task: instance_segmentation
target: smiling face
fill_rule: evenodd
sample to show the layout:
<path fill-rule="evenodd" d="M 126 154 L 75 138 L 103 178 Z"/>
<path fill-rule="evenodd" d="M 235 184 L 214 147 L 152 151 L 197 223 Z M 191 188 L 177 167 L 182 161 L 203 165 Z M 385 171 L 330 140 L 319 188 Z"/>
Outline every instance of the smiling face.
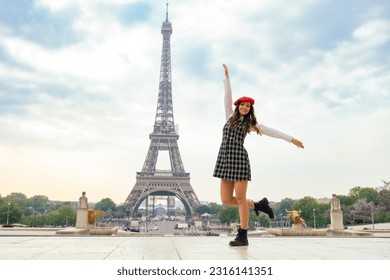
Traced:
<path fill-rule="evenodd" d="M 241 116 L 243 116 L 247 115 L 250 111 L 251 107 L 251 103 L 249 102 L 242 102 L 238 105 L 239 107 L 239 112 Z"/>

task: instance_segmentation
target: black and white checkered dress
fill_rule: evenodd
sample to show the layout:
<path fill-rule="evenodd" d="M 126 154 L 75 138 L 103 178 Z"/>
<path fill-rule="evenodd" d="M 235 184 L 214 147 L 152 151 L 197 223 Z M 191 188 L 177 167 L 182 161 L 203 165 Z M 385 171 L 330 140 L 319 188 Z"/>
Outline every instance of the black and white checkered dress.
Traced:
<path fill-rule="evenodd" d="M 223 137 L 214 171 L 213 176 L 226 180 L 233 181 L 251 181 L 251 171 L 249 159 L 247 152 L 243 145 L 246 135 L 243 130 L 243 122 L 239 122 L 235 130 L 231 131 L 229 129 L 229 123 L 233 115 L 232 102 L 232 94 L 229 77 L 224 80 L 225 94 L 225 99 L 224 99 L 226 123 L 223 129 Z M 276 138 L 283 139 L 288 142 L 291 142 L 292 137 L 274 129 L 265 126 L 261 124 L 257 124 L 256 126 L 261 134 Z M 253 131 L 252 127 L 249 131 Z"/>
<path fill-rule="evenodd" d="M 247 152 L 243 145 L 246 134 L 245 136 L 243 129 L 243 123 L 239 122 L 236 128 L 232 131 L 229 130 L 229 119 L 223 129 L 223 137 L 214 171 L 213 176 L 226 180 L 233 181 L 241 181 L 245 180 L 250 181 L 251 179 L 251 171 L 249 159 Z"/>

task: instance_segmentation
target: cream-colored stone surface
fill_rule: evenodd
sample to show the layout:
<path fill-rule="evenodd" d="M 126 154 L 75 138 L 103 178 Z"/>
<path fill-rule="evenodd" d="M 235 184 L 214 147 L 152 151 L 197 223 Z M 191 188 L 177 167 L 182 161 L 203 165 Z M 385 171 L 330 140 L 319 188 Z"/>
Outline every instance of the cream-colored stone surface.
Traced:
<path fill-rule="evenodd" d="M 66 237 L 58 236 L 0 236 L 0 260 L 7 260 L 390 260 L 390 238 L 372 238 L 366 237 L 360 238 L 292 237 L 249 237 L 249 246 L 243 247 L 231 247 L 227 244 L 233 237 L 229 236 L 219 237 L 165 237 L 161 236 L 135 237 L 124 237 L 74 236 Z"/>
<path fill-rule="evenodd" d="M 330 229 L 333 230 L 342 230 L 344 229 L 343 220 L 343 215 L 341 210 L 332 210 L 330 213 L 331 218 L 331 222 Z"/>
<path fill-rule="evenodd" d="M 77 209 L 76 227 L 78 229 L 87 229 L 88 227 L 88 209 Z"/>

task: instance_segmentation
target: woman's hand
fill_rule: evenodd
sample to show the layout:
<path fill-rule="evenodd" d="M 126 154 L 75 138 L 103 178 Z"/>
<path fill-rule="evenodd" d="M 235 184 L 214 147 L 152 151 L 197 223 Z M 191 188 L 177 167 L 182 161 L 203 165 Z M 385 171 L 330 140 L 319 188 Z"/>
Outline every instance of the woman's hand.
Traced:
<path fill-rule="evenodd" d="M 225 72 L 225 77 L 228 79 L 229 78 L 228 69 L 226 65 L 224 63 L 223 65 Z"/>
<path fill-rule="evenodd" d="M 292 143 L 299 148 L 302 148 L 303 150 L 304 146 L 303 143 L 297 139 L 293 138 L 291 141 L 291 143 Z"/>

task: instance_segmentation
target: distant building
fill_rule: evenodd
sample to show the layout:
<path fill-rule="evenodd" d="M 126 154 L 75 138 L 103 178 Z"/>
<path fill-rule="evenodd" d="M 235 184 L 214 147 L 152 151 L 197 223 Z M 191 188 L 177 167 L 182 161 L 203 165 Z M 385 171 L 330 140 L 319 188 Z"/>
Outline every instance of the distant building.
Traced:
<path fill-rule="evenodd" d="M 318 198 L 320 199 L 316 199 L 317 203 L 322 204 L 329 204 L 331 200 L 331 198 Z"/>

